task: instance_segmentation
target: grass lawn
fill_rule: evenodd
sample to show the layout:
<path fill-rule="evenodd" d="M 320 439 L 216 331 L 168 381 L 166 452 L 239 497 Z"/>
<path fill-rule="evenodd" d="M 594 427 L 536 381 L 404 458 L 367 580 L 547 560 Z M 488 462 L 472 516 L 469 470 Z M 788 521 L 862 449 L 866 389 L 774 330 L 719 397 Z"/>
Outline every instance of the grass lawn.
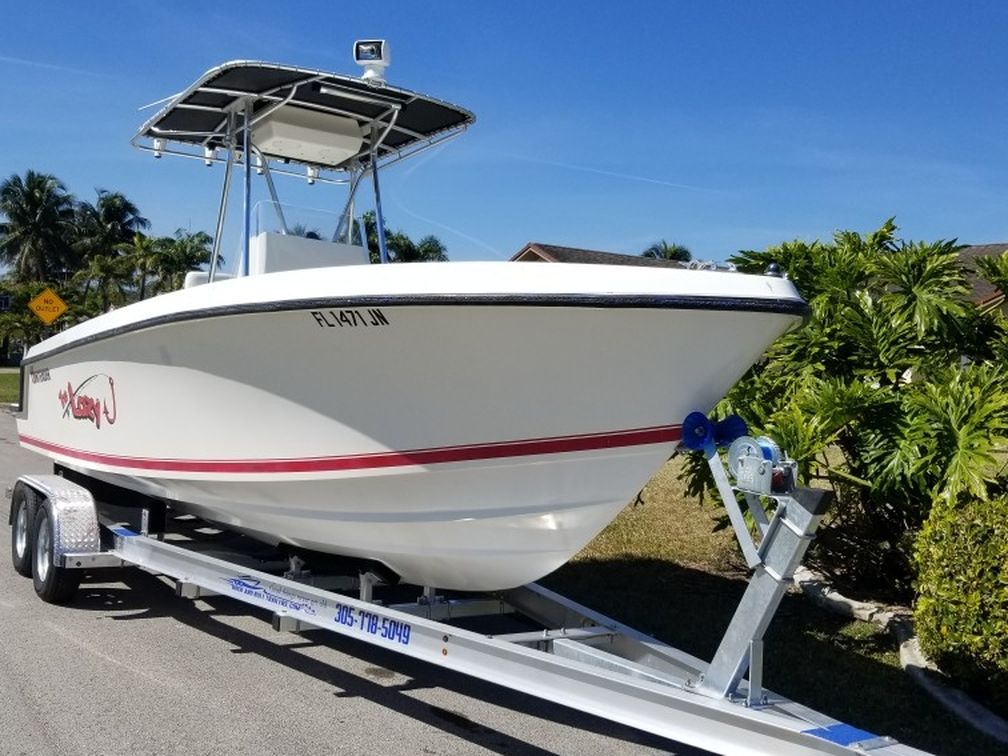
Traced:
<path fill-rule="evenodd" d="M 19 397 L 19 372 L 15 369 L 10 370 L 4 369 L 0 369 L 0 403 L 13 403 L 18 401 Z"/>
<path fill-rule="evenodd" d="M 557 591 L 699 657 L 710 659 L 744 589 L 747 577 L 732 530 L 712 531 L 722 511 L 709 502 L 701 506 L 695 499 L 686 499 L 676 478 L 679 464 L 674 459 L 645 487 L 640 504 L 630 506 L 576 558 L 542 582 Z M 855 726 L 937 754 L 1008 754 L 1008 749 L 961 722 L 933 700 L 900 669 L 896 644 L 873 624 L 848 620 L 818 608 L 798 593 L 787 594 L 765 638 L 764 684 L 770 689 Z"/>

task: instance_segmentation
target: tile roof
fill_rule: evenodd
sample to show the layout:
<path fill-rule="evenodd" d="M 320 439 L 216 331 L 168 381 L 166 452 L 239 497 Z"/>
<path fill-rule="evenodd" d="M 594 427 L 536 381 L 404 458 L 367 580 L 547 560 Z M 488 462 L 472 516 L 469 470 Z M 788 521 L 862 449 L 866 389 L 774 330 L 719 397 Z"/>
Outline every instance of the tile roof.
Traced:
<path fill-rule="evenodd" d="M 516 254 L 511 258 L 512 261 L 527 260 L 568 263 L 608 264 L 665 267 L 682 267 L 678 261 L 661 260 L 633 255 L 577 248 L 533 242 L 529 242 Z M 997 244 L 965 245 L 959 253 L 967 269 L 967 278 L 973 292 L 973 299 L 978 303 L 991 303 L 996 299 L 1005 297 L 995 287 L 976 274 L 974 260 L 979 257 L 998 255 L 1008 249 L 1008 243 L 995 243 Z"/>
<path fill-rule="evenodd" d="M 997 256 L 1008 249 L 1008 243 L 1000 243 L 998 244 L 968 245 L 960 250 L 959 254 L 967 269 L 967 279 L 973 291 L 973 300 L 978 303 L 987 303 L 999 297 L 1003 299 L 1004 293 L 1000 292 L 991 284 L 977 274 L 974 262 L 978 257 Z"/>

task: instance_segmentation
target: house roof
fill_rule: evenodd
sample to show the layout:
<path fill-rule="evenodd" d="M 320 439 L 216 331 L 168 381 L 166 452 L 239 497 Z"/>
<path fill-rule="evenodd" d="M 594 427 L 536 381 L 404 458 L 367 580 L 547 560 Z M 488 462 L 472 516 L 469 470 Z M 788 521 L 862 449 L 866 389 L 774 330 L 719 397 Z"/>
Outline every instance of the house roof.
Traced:
<path fill-rule="evenodd" d="M 974 264 L 976 259 L 982 257 L 997 256 L 1008 249 L 1008 243 L 1000 243 L 996 244 L 968 245 L 959 251 L 960 258 L 967 268 L 967 278 L 973 292 L 973 300 L 979 304 L 992 304 L 999 298 L 1003 301 L 1004 293 L 978 275 Z"/>
<path fill-rule="evenodd" d="M 538 261 L 568 263 L 608 264 L 621 265 L 663 267 L 682 267 L 678 261 L 661 260 L 633 255 L 552 245 L 535 242 L 530 242 L 511 258 L 512 261 Z"/>
<path fill-rule="evenodd" d="M 681 262 L 655 259 L 633 255 L 553 245 L 536 242 L 529 242 L 510 259 L 514 261 L 538 261 L 568 263 L 608 264 L 665 267 L 682 267 Z M 975 302 L 982 305 L 997 305 L 1004 301 L 1005 295 L 977 274 L 974 262 L 976 258 L 999 255 L 1008 249 L 1008 243 L 997 243 L 978 245 L 966 245 L 958 252 L 967 269 L 967 279 L 972 290 L 972 297 Z"/>

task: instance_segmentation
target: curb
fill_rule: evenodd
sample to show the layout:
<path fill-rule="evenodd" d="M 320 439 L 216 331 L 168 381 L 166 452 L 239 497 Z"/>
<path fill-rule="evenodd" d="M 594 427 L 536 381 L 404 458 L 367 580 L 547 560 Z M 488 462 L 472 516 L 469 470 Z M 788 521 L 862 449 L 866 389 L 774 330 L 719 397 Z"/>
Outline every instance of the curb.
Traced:
<path fill-rule="evenodd" d="M 978 730 L 1003 744 L 1008 745 L 1008 721 L 944 681 L 944 676 L 934 663 L 925 656 L 914 633 L 912 612 L 904 607 L 893 607 L 849 599 L 833 589 L 824 577 L 804 567 L 799 567 L 794 574 L 794 582 L 803 594 L 819 606 L 844 616 L 873 623 L 891 634 L 899 646 L 900 665 L 918 685 L 948 710 Z"/>

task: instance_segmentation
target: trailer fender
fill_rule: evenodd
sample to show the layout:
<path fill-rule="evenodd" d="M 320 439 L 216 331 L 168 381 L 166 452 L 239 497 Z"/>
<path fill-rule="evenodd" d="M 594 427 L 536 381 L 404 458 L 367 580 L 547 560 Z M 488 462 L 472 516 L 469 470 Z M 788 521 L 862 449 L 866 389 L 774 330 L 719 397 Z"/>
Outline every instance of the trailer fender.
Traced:
<path fill-rule="evenodd" d="M 40 507 L 47 500 L 53 521 L 53 560 L 58 564 L 65 553 L 97 553 L 101 550 L 100 533 L 95 502 L 91 493 L 87 488 L 56 475 L 22 475 L 14 486 L 26 486 L 38 494 Z"/>

